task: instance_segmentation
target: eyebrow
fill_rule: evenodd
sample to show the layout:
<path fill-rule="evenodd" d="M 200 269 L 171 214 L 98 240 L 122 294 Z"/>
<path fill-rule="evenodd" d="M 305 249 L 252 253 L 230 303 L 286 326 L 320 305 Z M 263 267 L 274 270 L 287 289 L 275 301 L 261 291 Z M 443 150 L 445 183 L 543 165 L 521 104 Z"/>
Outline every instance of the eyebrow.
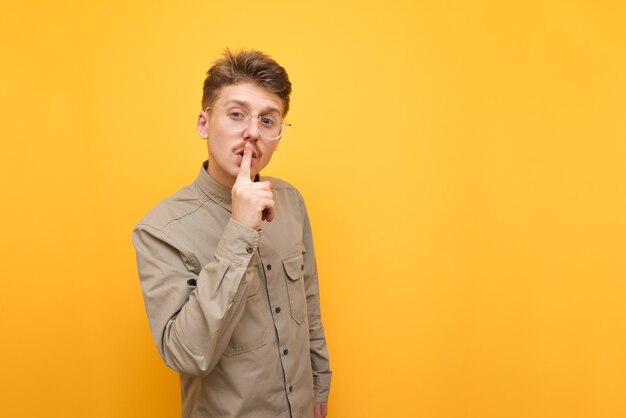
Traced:
<path fill-rule="evenodd" d="M 277 108 L 273 106 L 269 106 L 262 110 L 259 114 L 264 114 L 274 112 L 279 114 L 280 116 L 280 110 Z M 231 103 L 234 103 L 242 106 L 248 108 L 249 103 L 239 100 L 235 99 L 231 99 L 224 103 L 224 105 Z"/>

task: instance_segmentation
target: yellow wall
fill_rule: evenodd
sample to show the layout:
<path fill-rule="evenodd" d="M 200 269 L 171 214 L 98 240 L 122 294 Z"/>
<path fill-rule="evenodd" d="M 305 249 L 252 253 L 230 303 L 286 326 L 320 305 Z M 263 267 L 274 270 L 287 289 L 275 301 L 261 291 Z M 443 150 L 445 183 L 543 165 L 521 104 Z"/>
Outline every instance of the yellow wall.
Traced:
<path fill-rule="evenodd" d="M 152 1 L 116 1 L 13 2 L 0 13 L 1 258 L 0 327 L 0 417 L 173 417 L 179 414 L 178 378 L 162 364 L 150 336 L 137 278 L 130 232 L 137 220 L 160 200 L 194 179 L 206 149 L 194 130 L 204 72 L 225 46 L 263 49 L 287 67 L 294 84 L 290 130 L 266 173 L 286 178 L 300 188 L 310 208 L 319 258 L 324 316 L 334 372 L 329 418 L 376 417 L 481 418 L 609 418 L 626 416 L 626 192 L 626 2 L 622 0 L 503 1 L 271 2 Z"/>

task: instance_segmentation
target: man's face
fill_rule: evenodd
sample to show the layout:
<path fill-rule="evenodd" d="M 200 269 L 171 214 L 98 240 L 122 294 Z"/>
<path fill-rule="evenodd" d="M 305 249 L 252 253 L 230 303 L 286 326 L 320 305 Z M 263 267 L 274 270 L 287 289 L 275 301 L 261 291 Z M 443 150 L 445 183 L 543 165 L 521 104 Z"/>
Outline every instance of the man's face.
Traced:
<path fill-rule="evenodd" d="M 280 118 L 283 112 L 283 105 L 281 99 L 275 94 L 255 84 L 248 82 L 222 87 L 217 98 L 209 111 L 201 112 L 198 119 L 198 132 L 202 138 L 207 139 L 209 154 L 208 174 L 225 187 L 232 187 L 236 179 L 242 159 L 245 142 L 250 142 L 253 153 L 251 163 L 251 174 L 254 178 L 270 161 L 273 153 L 276 149 L 279 141 L 264 139 L 259 129 L 258 115 L 274 115 Z M 219 107 L 229 108 L 234 105 L 251 115 L 247 128 L 243 130 L 234 130 L 228 127 L 227 116 Z"/>

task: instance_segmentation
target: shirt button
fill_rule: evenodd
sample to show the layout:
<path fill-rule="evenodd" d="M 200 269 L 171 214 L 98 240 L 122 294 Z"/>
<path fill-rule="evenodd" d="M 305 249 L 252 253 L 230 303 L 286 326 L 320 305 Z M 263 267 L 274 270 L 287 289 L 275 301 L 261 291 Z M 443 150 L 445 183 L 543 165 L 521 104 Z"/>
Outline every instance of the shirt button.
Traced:
<path fill-rule="evenodd" d="M 304 269 L 304 265 L 302 263 L 301 268 L 302 271 Z"/>
<path fill-rule="evenodd" d="M 293 387 L 291 386 L 289 386 L 289 390 L 288 388 L 289 392 L 291 392 L 293 391 Z"/>
<path fill-rule="evenodd" d="M 271 270 L 272 268 L 272 267 L 269 263 L 267 266 L 267 270 Z"/>
<path fill-rule="evenodd" d="M 247 253 L 249 253 L 249 254 L 253 252 L 255 250 L 250 246 L 246 248 Z"/>
<path fill-rule="evenodd" d="M 276 307 L 275 310 L 276 313 L 280 313 L 281 312 L 281 308 L 280 307 Z"/>
<path fill-rule="evenodd" d="M 283 352 L 284 355 L 287 355 L 289 353 L 288 349 L 284 349 Z"/>

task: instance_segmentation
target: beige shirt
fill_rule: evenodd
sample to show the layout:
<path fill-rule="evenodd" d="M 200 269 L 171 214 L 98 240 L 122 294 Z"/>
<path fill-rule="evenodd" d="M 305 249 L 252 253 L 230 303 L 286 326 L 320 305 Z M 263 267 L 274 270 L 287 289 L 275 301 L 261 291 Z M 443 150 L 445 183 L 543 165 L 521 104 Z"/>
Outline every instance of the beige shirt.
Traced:
<path fill-rule="evenodd" d="M 261 178 L 272 182 L 277 215 L 271 223 L 264 222 L 262 231 L 257 231 L 231 219 L 231 191 L 208 176 L 206 162 L 195 181 L 158 205 L 141 220 L 133 232 L 140 281 L 153 338 L 165 363 L 180 374 L 182 390 L 182 416 L 186 418 L 216 417 L 294 417 L 313 417 L 313 402 L 327 402 L 331 377 L 326 343 L 320 315 L 318 279 L 309 219 L 302 197 L 292 185 L 274 178 Z"/>

